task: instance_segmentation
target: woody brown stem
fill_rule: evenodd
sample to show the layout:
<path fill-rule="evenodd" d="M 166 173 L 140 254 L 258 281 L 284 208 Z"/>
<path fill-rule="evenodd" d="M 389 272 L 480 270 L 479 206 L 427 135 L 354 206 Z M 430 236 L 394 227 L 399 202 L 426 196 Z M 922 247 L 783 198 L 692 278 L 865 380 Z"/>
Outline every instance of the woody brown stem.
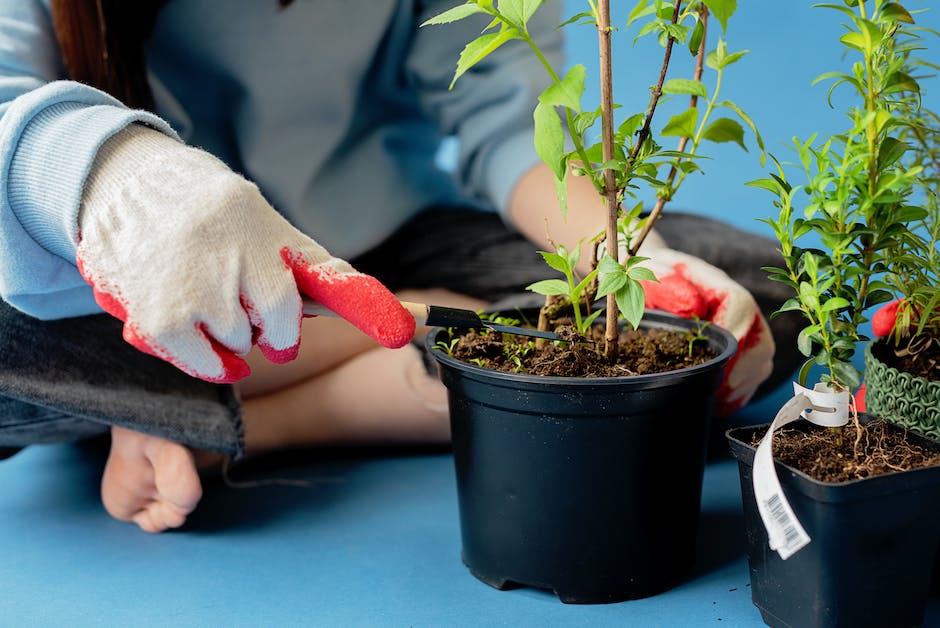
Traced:
<path fill-rule="evenodd" d="M 630 256 L 636 255 L 640 247 L 655 223 L 659 218 L 668 200 L 660 196 L 657 200 L 655 206 L 651 211 L 640 232 L 636 237 L 629 253 Z M 706 42 L 707 38 L 708 14 L 707 8 L 703 7 L 700 14 L 703 26 L 703 35 L 696 56 L 696 62 L 693 77 L 695 81 L 700 82 L 703 77 Z M 673 164 L 666 179 L 667 186 L 671 186 L 678 172 L 677 164 Z M 677 147 L 678 152 L 684 151 L 689 138 L 681 137 Z M 698 96 L 694 94 L 690 96 L 689 108 L 697 107 Z"/>

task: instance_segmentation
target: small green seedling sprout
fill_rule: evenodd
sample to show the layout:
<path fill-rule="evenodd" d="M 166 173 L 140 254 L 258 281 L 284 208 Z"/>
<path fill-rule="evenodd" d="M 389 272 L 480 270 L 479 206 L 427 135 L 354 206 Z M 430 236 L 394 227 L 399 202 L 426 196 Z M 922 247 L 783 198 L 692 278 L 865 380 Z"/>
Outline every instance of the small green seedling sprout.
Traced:
<path fill-rule="evenodd" d="M 448 334 L 448 338 L 446 340 L 440 339 L 435 343 L 434 347 L 445 353 L 449 356 L 453 356 L 454 350 L 460 339 L 460 338 L 455 335 L 455 330 L 452 328 L 445 328 L 446 333 Z"/>
<path fill-rule="evenodd" d="M 690 329 L 687 333 L 687 339 L 688 343 L 687 352 L 688 359 L 692 358 L 695 345 L 698 342 L 707 342 L 708 339 L 704 332 L 710 324 L 710 321 L 701 321 L 698 317 L 694 317 L 696 324 L 695 329 Z"/>

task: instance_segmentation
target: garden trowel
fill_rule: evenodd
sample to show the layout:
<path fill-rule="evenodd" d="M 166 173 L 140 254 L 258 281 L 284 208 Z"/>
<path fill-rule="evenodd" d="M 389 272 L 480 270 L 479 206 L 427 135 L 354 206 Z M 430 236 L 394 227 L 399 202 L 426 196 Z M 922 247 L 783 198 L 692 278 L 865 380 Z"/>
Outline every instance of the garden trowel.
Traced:
<path fill-rule="evenodd" d="M 546 339 L 555 341 L 572 342 L 552 332 L 495 323 L 481 318 L 479 314 L 471 310 L 402 301 L 401 305 L 413 315 L 418 326 L 424 325 L 468 329 L 490 329 L 498 332 Z M 303 314 L 309 316 L 328 316 L 335 317 L 339 315 L 313 300 L 303 299 Z"/>

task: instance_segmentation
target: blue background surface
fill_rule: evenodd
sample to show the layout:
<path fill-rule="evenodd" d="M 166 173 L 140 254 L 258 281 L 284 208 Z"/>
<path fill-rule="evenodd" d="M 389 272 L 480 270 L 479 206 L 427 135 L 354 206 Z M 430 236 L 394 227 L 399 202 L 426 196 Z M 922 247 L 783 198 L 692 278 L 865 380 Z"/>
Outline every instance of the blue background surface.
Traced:
<path fill-rule="evenodd" d="M 461 564 L 452 459 L 446 450 L 305 451 L 240 469 L 237 479 L 287 478 L 308 480 L 306 487 L 272 486 L 233 489 L 217 480 L 208 482 L 204 503 L 182 531 L 152 536 L 110 519 L 101 507 L 97 491 L 105 452 L 93 447 L 45 446 L 32 448 L 0 464 L 0 622 L 9 626 L 114 625 L 161 626 L 604 626 L 762 626 L 750 599 L 736 465 L 724 457 L 723 431 L 728 425 L 769 422 L 787 393 L 781 392 L 714 426 L 714 458 L 707 468 L 695 571 L 682 585 L 660 596 L 613 605 L 567 606 L 548 593 L 527 589 L 499 592 L 475 580 Z M 811 8 L 808 2 L 743 1 L 732 24 L 729 48 L 753 51 L 729 71 L 724 93 L 755 118 L 769 150 L 786 160 L 789 137 L 841 130 L 844 120 L 825 105 L 825 87 L 809 87 L 814 77 L 839 65 L 841 52 L 833 37 L 834 13 Z M 749 137 L 750 154 L 730 145 L 707 149 L 716 159 L 681 192 L 677 205 L 729 220 L 758 232 L 765 228 L 755 220 L 772 212 L 768 194 L 742 184 L 764 175 Z M 645 45 L 618 68 L 618 100 L 628 109 L 642 109 L 659 63 L 659 50 Z M 593 29 L 571 29 L 572 60 L 589 63 L 597 40 Z M 940 625 L 940 606 L 935 592 L 927 625 Z M 622 77 L 640 76 L 643 89 L 627 92 Z M 934 10 L 927 23 L 940 28 L 940 12 Z M 619 35 L 615 46 L 630 46 L 631 35 Z M 620 3 L 619 25 L 633 2 Z M 908 8 L 924 8 L 929 2 L 912 0 Z M 926 97 L 937 108 L 936 86 Z"/>

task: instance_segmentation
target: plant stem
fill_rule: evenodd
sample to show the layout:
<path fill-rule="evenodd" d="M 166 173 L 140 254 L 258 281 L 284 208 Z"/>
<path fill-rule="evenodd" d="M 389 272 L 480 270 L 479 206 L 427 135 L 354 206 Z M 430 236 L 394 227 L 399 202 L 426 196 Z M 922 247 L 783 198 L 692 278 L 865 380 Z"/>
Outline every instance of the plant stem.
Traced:
<path fill-rule="evenodd" d="M 614 139 L 613 114 L 610 9 L 609 0 L 599 0 L 597 26 L 599 46 L 602 138 L 602 151 L 604 163 L 610 162 L 614 156 Z M 619 236 L 617 228 L 619 213 L 616 174 L 610 167 L 603 170 L 604 187 L 603 192 L 607 214 L 606 236 L 608 243 L 608 253 L 615 261 L 619 261 Z M 619 329 L 618 323 L 619 309 L 615 298 L 613 294 L 607 296 L 606 307 L 605 353 L 608 360 L 613 361 L 618 353 Z"/>
<path fill-rule="evenodd" d="M 604 103 L 612 103 L 612 72 L 610 60 L 610 33 L 609 0 L 599 0 L 598 9 L 598 27 L 600 55 L 603 148 L 605 161 L 611 158 L 607 154 L 608 140 L 612 147 L 614 132 L 612 118 L 612 105 L 605 108 Z M 661 95 L 671 57 L 674 40 L 669 38 L 666 45 L 662 64 L 657 83 L 652 90 L 651 97 L 643 124 L 626 163 L 625 172 L 631 171 L 642 146 L 650 134 L 650 126 Z M 608 169 L 605 173 L 605 184 L 604 195 L 607 202 L 608 213 L 607 238 L 607 251 L 619 263 L 619 236 L 617 228 L 617 218 L 619 218 L 619 204 L 620 190 L 614 189 L 614 200 L 612 208 L 610 187 L 606 182 L 615 174 Z M 607 296 L 606 308 L 607 316 L 605 335 L 605 353 L 608 359 L 613 360 L 617 353 L 619 329 L 617 322 L 619 311 L 614 294 Z M 682 0 L 675 0 L 672 23 L 676 24 L 680 14 Z"/>
<path fill-rule="evenodd" d="M 630 257 L 636 255 L 643 242 L 660 216 L 666 204 L 670 199 L 659 196 L 640 232 L 636 237 L 629 253 Z M 696 56 L 696 62 L 693 77 L 695 81 L 700 82 L 703 76 L 708 22 L 708 9 L 703 5 L 700 13 L 703 26 L 703 35 Z M 666 181 L 667 185 L 671 186 L 678 172 L 678 159 L 671 167 Z M 688 142 L 688 138 L 681 137 L 676 150 L 683 152 Z M 689 108 L 697 108 L 698 96 L 693 93 L 690 97 Z"/>

